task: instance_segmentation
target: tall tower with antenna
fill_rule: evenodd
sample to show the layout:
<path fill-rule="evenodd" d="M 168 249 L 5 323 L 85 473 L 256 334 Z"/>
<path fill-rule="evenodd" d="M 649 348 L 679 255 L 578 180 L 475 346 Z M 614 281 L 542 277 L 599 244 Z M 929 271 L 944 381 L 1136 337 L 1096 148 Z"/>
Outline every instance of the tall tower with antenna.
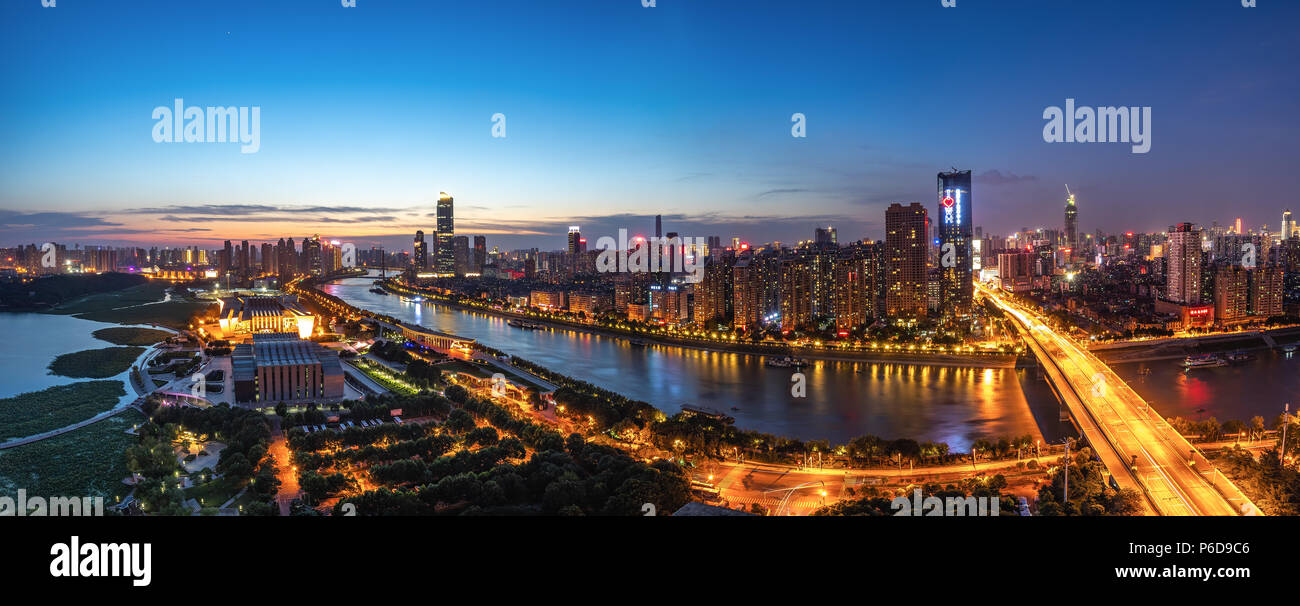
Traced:
<path fill-rule="evenodd" d="M 1079 244 L 1077 222 L 1077 209 L 1075 197 L 1070 191 L 1067 183 L 1066 187 L 1067 193 L 1067 200 L 1065 208 L 1064 237 L 1065 243 L 1065 247 L 1070 249 L 1070 256 L 1073 257 L 1079 254 L 1077 248 Z"/>

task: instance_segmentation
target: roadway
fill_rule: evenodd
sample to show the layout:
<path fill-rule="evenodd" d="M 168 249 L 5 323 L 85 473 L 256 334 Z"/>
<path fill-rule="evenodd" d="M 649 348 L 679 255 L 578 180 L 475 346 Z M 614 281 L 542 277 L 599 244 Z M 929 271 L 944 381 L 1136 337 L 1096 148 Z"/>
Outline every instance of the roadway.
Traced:
<path fill-rule="evenodd" d="M 1133 390 L 1090 352 L 1048 327 L 1037 314 L 1009 300 L 995 288 L 978 285 L 982 294 L 1007 313 L 1025 337 L 1026 342 L 1043 363 L 1049 378 L 1095 451 L 1122 487 L 1135 487 L 1141 489 L 1156 513 L 1163 515 L 1236 515 L 1249 504 L 1231 484 L 1209 465 L 1206 460 Z"/>

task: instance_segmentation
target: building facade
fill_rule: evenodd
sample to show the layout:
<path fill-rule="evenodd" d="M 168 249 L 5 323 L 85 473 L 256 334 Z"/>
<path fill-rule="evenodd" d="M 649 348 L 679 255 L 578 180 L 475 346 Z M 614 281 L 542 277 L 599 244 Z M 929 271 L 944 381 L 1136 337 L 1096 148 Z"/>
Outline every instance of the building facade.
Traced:
<path fill-rule="evenodd" d="M 886 210 L 886 314 L 891 320 L 924 318 L 926 314 L 926 261 L 928 248 L 926 239 L 928 216 L 925 207 L 918 202 L 905 206 L 895 203 Z"/>

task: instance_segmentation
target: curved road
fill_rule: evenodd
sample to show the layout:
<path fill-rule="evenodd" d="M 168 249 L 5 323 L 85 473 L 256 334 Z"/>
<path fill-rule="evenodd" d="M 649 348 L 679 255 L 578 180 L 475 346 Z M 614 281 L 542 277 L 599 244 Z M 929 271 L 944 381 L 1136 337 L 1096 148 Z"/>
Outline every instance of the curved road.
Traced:
<path fill-rule="evenodd" d="M 1216 470 L 1128 385 L 1092 354 L 1051 329 L 1035 314 L 1008 300 L 995 290 L 979 285 L 980 291 L 1019 323 L 1038 355 L 1055 365 L 1067 385 L 1057 387 L 1072 394 L 1067 403 L 1082 426 L 1092 422 L 1103 435 L 1104 448 L 1096 439 L 1089 439 L 1117 478 L 1127 475 L 1137 480 L 1157 512 L 1163 515 L 1237 515 L 1241 512 L 1254 512 L 1254 506 Z M 1119 456 L 1119 462 L 1105 460 L 1110 451 Z"/>

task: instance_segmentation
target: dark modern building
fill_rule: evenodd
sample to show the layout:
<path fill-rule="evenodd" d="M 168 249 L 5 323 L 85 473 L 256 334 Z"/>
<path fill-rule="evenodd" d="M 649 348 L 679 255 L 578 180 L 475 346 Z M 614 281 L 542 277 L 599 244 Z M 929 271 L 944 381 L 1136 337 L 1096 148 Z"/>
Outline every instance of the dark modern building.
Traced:
<path fill-rule="evenodd" d="M 437 274 L 444 276 L 454 276 L 456 270 L 455 255 L 453 247 L 454 227 L 454 202 L 453 197 L 441 191 L 436 207 L 436 225 L 434 269 Z"/>
<path fill-rule="evenodd" d="M 972 215 L 971 170 L 938 173 L 938 237 L 940 245 L 940 311 L 945 315 L 965 316 L 970 313 L 973 296 L 972 240 L 973 236 Z"/>
<path fill-rule="evenodd" d="M 272 406 L 279 403 L 329 402 L 344 399 L 344 373 L 337 353 L 313 342 L 301 339 L 294 333 L 263 333 L 252 336 L 252 344 L 237 344 L 232 355 L 232 370 L 236 402 L 251 402 L 258 406 Z"/>
<path fill-rule="evenodd" d="M 428 266 L 428 255 L 427 244 L 422 230 L 417 230 L 414 238 L 413 251 L 414 262 L 416 271 L 425 270 Z"/>

